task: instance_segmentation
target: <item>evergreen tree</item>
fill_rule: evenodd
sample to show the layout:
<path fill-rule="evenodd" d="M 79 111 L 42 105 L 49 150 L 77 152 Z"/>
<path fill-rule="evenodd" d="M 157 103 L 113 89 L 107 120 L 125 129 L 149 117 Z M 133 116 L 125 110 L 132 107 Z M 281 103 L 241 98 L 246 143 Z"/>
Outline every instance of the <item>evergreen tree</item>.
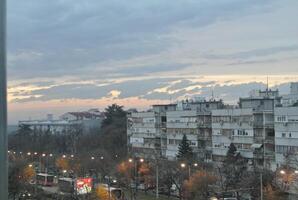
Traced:
<path fill-rule="evenodd" d="M 231 143 L 229 147 L 229 149 L 225 158 L 223 162 L 221 170 L 222 174 L 224 177 L 224 186 L 226 190 L 229 189 L 236 189 L 243 178 L 244 175 L 247 169 L 247 162 L 237 151 L 237 149 L 233 143 Z"/>
<path fill-rule="evenodd" d="M 186 135 L 184 133 L 181 143 L 179 144 L 177 158 L 180 160 L 187 161 L 191 161 L 193 158 L 193 152 L 189 142 Z"/>

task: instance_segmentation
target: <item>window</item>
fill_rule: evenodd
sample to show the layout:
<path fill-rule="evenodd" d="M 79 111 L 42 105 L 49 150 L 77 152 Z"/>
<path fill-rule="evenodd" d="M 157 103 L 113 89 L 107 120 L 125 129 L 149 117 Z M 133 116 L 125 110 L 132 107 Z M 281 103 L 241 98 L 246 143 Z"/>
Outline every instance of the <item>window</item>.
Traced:
<path fill-rule="evenodd" d="M 175 144 L 175 140 L 173 139 L 169 139 L 169 144 L 171 145 Z"/>
<path fill-rule="evenodd" d="M 282 133 L 282 137 L 286 137 L 286 133 Z"/>

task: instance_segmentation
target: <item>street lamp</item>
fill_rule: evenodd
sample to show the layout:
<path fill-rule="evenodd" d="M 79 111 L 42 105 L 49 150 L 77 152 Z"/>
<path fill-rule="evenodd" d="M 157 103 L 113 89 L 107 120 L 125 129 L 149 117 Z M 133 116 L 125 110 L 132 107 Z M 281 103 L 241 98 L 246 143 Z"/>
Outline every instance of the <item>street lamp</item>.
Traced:
<path fill-rule="evenodd" d="M 52 155 L 54 154 L 49 154 L 50 157 L 54 156 Z"/>
<path fill-rule="evenodd" d="M 91 159 L 92 160 L 96 159 L 92 156 Z"/>
<path fill-rule="evenodd" d="M 66 158 L 66 155 L 61 156 L 64 158 Z"/>
<path fill-rule="evenodd" d="M 28 152 L 27 155 L 30 156 L 31 154 L 31 152 Z"/>
<path fill-rule="evenodd" d="M 280 174 L 283 174 L 284 176 L 285 172 L 284 170 L 280 170 Z"/>
<path fill-rule="evenodd" d="M 42 156 L 43 157 L 45 157 L 47 155 L 43 153 Z"/>
<path fill-rule="evenodd" d="M 31 168 L 31 167 L 34 165 L 30 164 L 27 166 Z"/>
<path fill-rule="evenodd" d="M 190 180 L 191 174 L 191 165 L 188 165 L 188 180 Z M 186 168 L 186 164 L 185 163 L 182 163 L 180 164 L 181 168 L 184 168 L 182 169 Z"/>

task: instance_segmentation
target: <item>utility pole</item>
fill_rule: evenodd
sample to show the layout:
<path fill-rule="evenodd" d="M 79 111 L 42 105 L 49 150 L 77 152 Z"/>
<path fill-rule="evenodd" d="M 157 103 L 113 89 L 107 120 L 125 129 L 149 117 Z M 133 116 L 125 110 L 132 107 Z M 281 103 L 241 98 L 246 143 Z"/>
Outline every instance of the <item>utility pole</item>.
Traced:
<path fill-rule="evenodd" d="M 261 171 L 260 178 L 260 194 L 261 192 L 260 196 L 260 200 L 263 200 L 263 178 L 262 173 Z"/>
<path fill-rule="evenodd" d="M 159 199 L 159 165 L 158 167 L 159 164 L 157 159 L 156 162 L 156 199 Z"/>
<path fill-rule="evenodd" d="M 8 171 L 7 166 L 8 168 L 7 155 L 7 102 L 6 69 L 6 0 L 0 0 L 0 199 L 2 200 L 8 199 Z"/>

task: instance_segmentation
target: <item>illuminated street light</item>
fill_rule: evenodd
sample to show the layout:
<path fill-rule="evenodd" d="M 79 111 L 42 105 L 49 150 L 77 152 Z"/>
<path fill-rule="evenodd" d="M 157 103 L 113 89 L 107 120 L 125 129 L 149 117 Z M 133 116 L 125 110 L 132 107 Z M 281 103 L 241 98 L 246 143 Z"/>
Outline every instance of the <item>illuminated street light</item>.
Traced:
<path fill-rule="evenodd" d="M 91 159 L 94 160 L 95 159 L 92 155 Z"/>
<path fill-rule="evenodd" d="M 297 174 L 298 174 L 298 170 L 295 170 L 294 173 Z"/>
<path fill-rule="evenodd" d="M 133 159 L 130 158 L 128 161 L 131 163 L 133 162 Z"/>
<path fill-rule="evenodd" d="M 181 163 L 181 165 L 180 165 L 183 169 L 184 167 L 185 169 L 186 165 L 185 163 Z"/>
<path fill-rule="evenodd" d="M 29 156 L 32 154 L 29 152 L 26 154 Z"/>
<path fill-rule="evenodd" d="M 43 153 L 42 156 L 43 157 L 45 157 L 47 155 Z"/>
<path fill-rule="evenodd" d="M 66 155 L 61 156 L 64 158 L 66 158 Z"/>
<path fill-rule="evenodd" d="M 10 151 L 7 152 L 10 153 Z"/>
<path fill-rule="evenodd" d="M 67 173 L 67 170 L 63 170 L 63 173 Z"/>
<path fill-rule="evenodd" d="M 111 182 L 116 183 L 117 183 L 117 179 L 116 181 L 115 179 Z"/>
<path fill-rule="evenodd" d="M 104 158 L 102 155 L 100 159 L 103 160 Z"/>
<path fill-rule="evenodd" d="M 33 165 L 31 164 L 27 165 L 31 168 Z"/>
<path fill-rule="evenodd" d="M 197 167 L 199 165 L 196 163 L 194 163 L 194 166 Z"/>
<path fill-rule="evenodd" d="M 142 159 L 141 157 L 140 162 L 143 163 L 144 161 L 143 157 Z"/>
<path fill-rule="evenodd" d="M 49 154 L 50 157 L 54 156 L 52 155 L 54 154 Z"/>
<path fill-rule="evenodd" d="M 23 154 L 23 152 L 18 152 L 21 154 Z"/>
<path fill-rule="evenodd" d="M 39 153 L 35 152 L 34 151 L 34 155 L 37 155 Z"/>
<path fill-rule="evenodd" d="M 75 156 L 73 155 L 69 156 L 72 158 Z"/>
<path fill-rule="evenodd" d="M 282 170 L 281 169 L 280 174 L 285 174 L 285 172 L 286 171 Z"/>

